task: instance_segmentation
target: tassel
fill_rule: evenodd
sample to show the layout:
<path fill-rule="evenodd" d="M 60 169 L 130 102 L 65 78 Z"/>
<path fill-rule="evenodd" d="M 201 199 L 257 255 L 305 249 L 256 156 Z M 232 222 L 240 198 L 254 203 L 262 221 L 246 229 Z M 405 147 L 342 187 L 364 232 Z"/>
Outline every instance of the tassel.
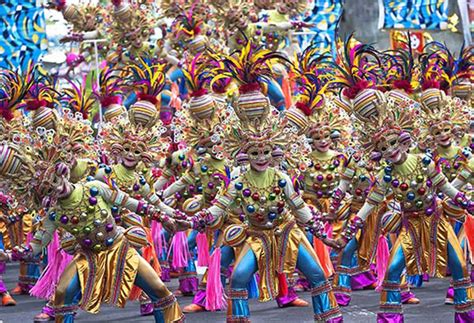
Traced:
<path fill-rule="evenodd" d="M 209 266 L 209 245 L 207 237 L 208 236 L 204 233 L 199 232 L 196 237 L 196 240 L 198 252 L 198 258 L 197 262 L 198 266 L 204 267 Z"/>
<path fill-rule="evenodd" d="M 188 246 L 186 234 L 185 232 L 177 232 L 174 236 L 172 240 L 168 256 L 169 258 L 171 251 L 173 251 L 173 255 L 172 264 L 173 268 L 177 269 L 178 268 L 183 268 L 187 267 L 188 261 Z"/>
<path fill-rule="evenodd" d="M 54 294 L 56 287 L 63 272 L 67 266 L 72 260 L 74 258 L 59 248 L 59 238 L 56 231 L 48 248 L 48 264 L 35 285 L 30 291 L 30 295 L 41 299 L 50 300 Z"/>
<path fill-rule="evenodd" d="M 210 263 L 208 271 L 206 293 L 206 302 L 205 306 L 206 310 L 211 311 L 215 311 L 225 309 L 226 303 L 224 296 L 224 291 L 220 277 L 220 272 L 221 252 L 220 248 L 216 248 L 210 258 Z"/>
<path fill-rule="evenodd" d="M 162 235 L 162 231 L 163 229 L 161 223 L 160 223 L 156 221 L 152 221 L 151 232 L 152 232 L 153 242 L 155 248 L 155 252 L 158 257 L 161 257 L 165 248 L 164 243 L 165 243 Z"/>
<path fill-rule="evenodd" d="M 381 287 L 383 282 L 388 265 L 389 258 L 390 254 L 389 248 L 387 240 L 384 235 L 381 234 L 378 239 L 377 252 L 376 272 L 377 274 L 377 285 L 376 290 L 381 292 Z"/>
<path fill-rule="evenodd" d="M 259 292 L 257 279 L 256 274 L 254 274 L 247 287 L 248 291 L 248 298 L 251 299 L 258 299 L 259 297 Z"/>
<path fill-rule="evenodd" d="M 279 292 L 278 296 L 280 297 L 284 297 L 288 295 L 288 288 L 286 276 L 284 273 L 279 273 L 277 274 L 278 278 L 279 288 Z"/>
<path fill-rule="evenodd" d="M 328 250 L 322 241 L 316 238 L 315 237 L 313 242 L 314 246 L 314 249 L 317 255 L 322 268 L 327 278 L 333 275 L 334 271 L 334 270 L 330 257 Z"/>

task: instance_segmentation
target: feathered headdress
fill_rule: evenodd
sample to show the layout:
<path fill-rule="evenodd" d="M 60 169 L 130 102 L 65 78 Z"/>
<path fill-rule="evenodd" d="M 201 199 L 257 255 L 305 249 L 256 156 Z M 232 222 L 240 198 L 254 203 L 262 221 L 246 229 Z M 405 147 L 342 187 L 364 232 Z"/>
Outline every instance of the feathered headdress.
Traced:
<path fill-rule="evenodd" d="M 124 82 L 119 70 L 116 70 L 107 66 L 99 72 L 99 77 L 100 89 L 95 82 L 93 86 L 93 92 L 95 96 L 100 102 L 102 108 L 105 109 L 104 114 L 105 119 L 109 121 L 125 113 L 126 112 L 125 107 L 122 106 L 122 97 Z"/>
<path fill-rule="evenodd" d="M 408 38 L 407 49 L 402 49 L 402 48 L 386 51 L 382 57 L 385 75 L 385 82 L 393 89 L 397 89 L 405 91 L 408 94 L 412 94 L 418 86 L 418 81 L 416 77 L 416 67 L 410 38 Z"/>
<path fill-rule="evenodd" d="M 212 76 L 209 70 L 210 66 L 206 59 L 204 57 L 202 53 L 198 53 L 186 67 L 182 70 L 190 92 L 190 99 L 187 105 L 191 114 L 191 116 L 199 121 L 203 121 L 207 119 L 211 119 L 217 107 L 213 97 L 209 95 L 206 86 L 209 82 Z"/>
<path fill-rule="evenodd" d="M 251 41 L 247 41 L 246 45 L 240 50 L 235 52 L 231 55 L 227 55 L 224 59 L 224 64 L 227 70 L 224 74 L 232 77 L 239 83 L 239 97 L 234 108 L 237 114 L 241 120 L 246 120 L 246 122 L 254 122 L 266 117 L 270 109 L 269 99 L 262 94 L 260 85 L 264 82 L 269 82 L 273 77 L 273 67 L 276 63 L 291 64 L 284 54 L 257 47 Z"/>
<path fill-rule="evenodd" d="M 141 100 L 148 101 L 154 104 L 158 103 L 157 97 L 162 91 L 165 85 L 165 72 L 166 64 L 154 63 L 150 59 L 139 57 L 138 59 L 129 63 L 126 67 L 126 75 L 127 73 L 126 83 L 127 87 L 136 91 L 138 99 Z"/>
<path fill-rule="evenodd" d="M 146 127 L 153 126 L 156 121 L 159 117 L 158 96 L 163 90 L 165 85 L 165 64 L 153 64 L 150 59 L 140 58 L 134 62 L 131 62 L 126 68 L 128 76 L 126 79 L 126 83 L 129 88 L 136 91 L 137 97 L 137 102 L 132 105 L 129 111 L 130 120 L 134 123 L 139 123 Z"/>
<path fill-rule="evenodd" d="M 233 118 L 233 124 L 227 128 L 227 136 L 230 149 L 236 152 L 241 149 L 244 153 L 251 146 L 257 144 L 268 144 L 273 146 L 283 144 L 286 139 L 287 134 L 283 130 L 286 125 L 286 119 L 282 119 L 278 112 L 271 109 L 269 100 L 261 91 L 261 82 L 267 82 L 273 78 L 272 68 L 274 63 L 287 63 L 288 61 L 284 55 L 280 53 L 256 47 L 252 42 L 248 41 L 246 45 L 240 50 L 224 58 L 224 64 L 228 72 L 223 73 L 232 77 L 239 83 L 239 96 L 234 107 L 237 118 Z"/>
<path fill-rule="evenodd" d="M 335 70 L 335 74 L 334 78 L 331 82 L 331 87 L 343 88 L 343 94 L 350 99 L 354 99 L 363 89 L 375 88 L 380 76 L 381 64 L 378 53 L 372 46 L 367 44 L 357 43 L 351 34 L 344 42 L 338 52 L 336 62 L 332 63 Z"/>
<path fill-rule="evenodd" d="M 76 115 L 81 115 L 83 119 L 88 120 L 89 116 L 96 101 L 94 99 L 92 93 L 87 91 L 85 81 L 79 85 L 73 81 L 69 81 L 70 87 L 63 89 L 63 95 L 61 101 L 65 103 L 70 110 Z"/>
<path fill-rule="evenodd" d="M 15 114 L 14 112 L 20 108 L 20 104 L 30 89 L 34 82 L 34 78 L 33 75 L 34 71 L 30 64 L 30 66 L 27 71 L 27 74 L 23 76 L 20 73 L 5 69 L 0 69 L 0 113 L 3 118 L 8 121 L 12 120 Z"/>

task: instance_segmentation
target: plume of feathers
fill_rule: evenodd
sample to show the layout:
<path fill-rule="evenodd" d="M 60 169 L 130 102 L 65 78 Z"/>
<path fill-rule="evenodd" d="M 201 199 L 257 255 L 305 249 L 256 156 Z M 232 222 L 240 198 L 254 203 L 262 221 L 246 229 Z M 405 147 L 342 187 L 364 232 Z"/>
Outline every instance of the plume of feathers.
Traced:
<path fill-rule="evenodd" d="M 297 78 L 304 78 L 306 73 L 311 74 L 315 74 L 321 77 L 328 77 L 330 62 L 330 56 L 326 53 L 322 54 L 317 44 L 313 43 L 307 47 L 300 53 L 295 53 L 290 69 Z"/>
<path fill-rule="evenodd" d="M 137 90 L 137 95 L 139 99 L 146 100 L 156 104 L 157 102 L 157 97 L 162 91 L 165 85 L 166 78 L 165 77 L 165 70 L 166 64 L 156 63 L 152 63 L 151 60 L 140 57 L 134 61 L 129 63 L 126 69 L 127 76 L 126 79 L 126 83 L 127 87 L 133 90 Z"/>
<path fill-rule="evenodd" d="M 195 11 L 197 4 L 196 0 L 191 7 L 187 9 L 183 9 L 182 13 L 176 17 L 177 37 L 179 38 L 183 36 L 186 38 L 190 37 L 194 37 L 198 36 L 201 32 L 201 27 L 203 24 L 203 19 L 200 19 L 199 15 Z"/>
<path fill-rule="evenodd" d="M 37 78 L 34 84 L 30 88 L 25 98 L 24 102 L 24 106 L 27 110 L 32 111 L 36 110 L 41 107 L 55 108 L 53 106 L 60 104 L 60 98 L 61 94 L 56 90 L 56 83 L 57 79 L 53 79 L 52 77 L 48 76 L 42 76 Z"/>
<path fill-rule="evenodd" d="M 205 87 L 206 83 L 208 83 L 212 77 L 209 69 L 209 65 L 206 58 L 204 57 L 203 53 L 198 53 L 186 67 L 182 69 L 183 74 L 190 90 L 190 96 L 200 96 L 208 93 Z"/>
<path fill-rule="evenodd" d="M 295 106 L 297 108 L 301 110 L 306 116 L 310 116 L 323 107 L 324 101 L 324 93 L 327 88 L 328 84 L 323 85 L 321 81 L 316 74 L 306 73 L 303 78 L 300 79 L 301 85 L 299 88 L 299 98 Z"/>
<path fill-rule="evenodd" d="M 92 109 L 95 102 L 92 92 L 88 93 L 85 83 L 85 78 L 83 83 L 79 85 L 73 81 L 69 81 L 70 87 L 63 90 L 63 95 L 61 101 L 66 103 L 69 109 L 74 113 L 80 113 L 85 120 L 88 119 L 90 113 Z"/>
<path fill-rule="evenodd" d="M 385 77 L 385 82 L 395 89 L 403 89 L 407 94 L 412 94 L 416 85 L 415 82 L 414 77 L 416 73 L 415 67 L 416 69 L 415 60 L 413 54 L 413 50 L 410 37 L 408 37 L 408 41 L 405 43 L 407 48 L 401 48 L 385 51 L 382 58 L 383 62 Z"/>
<path fill-rule="evenodd" d="M 230 55 L 225 56 L 223 61 L 228 72 L 224 72 L 223 74 L 233 77 L 240 85 L 240 91 L 243 92 L 260 89 L 260 83 L 263 81 L 273 79 L 273 64 L 280 63 L 287 65 L 291 63 L 284 54 L 259 47 L 259 48 L 250 41 L 248 40 L 246 44 L 242 49 L 237 51 Z"/>
<path fill-rule="evenodd" d="M 377 83 L 380 76 L 381 63 L 378 52 L 370 45 L 360 43 L 353 45 L 355 40 L 352 34 L 344 42 L 342 47 L 338 52 L 337 57 L 337 61 L 332 63 L 335 73 L 334 79 L 331 82 L 331 87 L 344 88 L 343 94 L 352 100 L 360 92 L 365 89 L 374 87 Z"/>
<path fill-rule="evenodd" d="M 95 96 L 101 103 L 102 107 L 106 107 L 112 104 L 121 104 L 124 82 L 119 72 L 120 72 L 108 66 L 101 70 L 99 74 L 100 89 L 94 81 L 93 92 Z"/>
<path fill-rule="evenodd" d="M 7 121 L 11 121 L 14 116 L 14 112 L 21 107 L 22 101 L 35 82 L 34 76 L 35 69 L 30 61 L 26 74 L 22 76 L 20 73 L 5 69 L 0 70 L 0 115 Z"/>

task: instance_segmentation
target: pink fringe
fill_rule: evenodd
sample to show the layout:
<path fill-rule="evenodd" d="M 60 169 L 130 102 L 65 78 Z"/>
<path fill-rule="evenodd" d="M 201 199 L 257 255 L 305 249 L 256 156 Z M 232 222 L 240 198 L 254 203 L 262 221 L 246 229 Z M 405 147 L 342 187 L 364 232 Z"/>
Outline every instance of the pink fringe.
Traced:
<path fill-rule="evenodd" d="M 55 232 L 52 240 L 48 246 L 48 264 L 35 285 L 30 291 L 30 295 L 42 299 L 49 300 L 53 297 L 55 290 L 60 278 L 66 267 L 71 261 L 73 257 L 60 249 L 58 233 Z"/>
<path fill-rule="evenodd" d="M 383 282 L 388 265 L 389 258 L 390 254 L 388 243 L 386 238 L 384 235 L 380 235 L 378 240 L 377 251 L 376 271 L 377 275 L 377 284 L 376 291 L 381 291 L 381 287 Z"/>
<path fill-rule="evenodd" d="M 164 238 L 163 240 L 163 232 L 162 234 L 163 229 L 161 223 L 160 223 L 156 221 L 152 221 L 151 231 L 155 248 L 156 255 L 157 255 L 159 259 L 163 253 L 163 251 L 166 247 L 166 242 Z"/>
<path fill-rule="evenodd" d="M 220 272 L 221 252 L 220 248 L 216 248 L 210 258 L 210 264 L 208 270 L 207 282 L 206 293 L 206 302 L 205 306 L 206 310 L 211 311 L 223 310 L 226 306 L 226 301 L 224 297 L 224 291 L 221 280 L 220 276 Z"/>
<path fill-rule="evenodd" d="M 172 240 L 168 256 L 168 258 L 170 254 L 173 250 L 172 264 L 173 268 L 185 268 L 188 263 L 188 246 L 186 232 L 177 232 L 174 236 Z"/>
<path fill-rule="evenodd" d="M 197 259 L 198 266 L 209 266 L 210 259 L 209 250 L 209 245 L 207 237 L 208 236 L 204 233 L 197 233 L 196 240 L 198 252 L 198 261 Z"/>

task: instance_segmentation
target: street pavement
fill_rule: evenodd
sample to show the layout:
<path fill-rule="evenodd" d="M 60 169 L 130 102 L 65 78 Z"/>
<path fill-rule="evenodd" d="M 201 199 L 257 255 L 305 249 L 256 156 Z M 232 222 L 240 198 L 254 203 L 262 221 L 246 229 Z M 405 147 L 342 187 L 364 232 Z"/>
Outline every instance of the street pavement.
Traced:
<path fill-rule="evenodd" d="M 416 294 L 421 300 L 420 305 L 404 305 L 405 323 L 448 323 L 453 322 L 454 314 L 454 306 L 444 305 L 444 296 L 449 283 L 449 279 L 433 279 L 421 288 L 414 290 Z M 274 302 L 261 303 L 251 299 L 250 304 L 252 323 L 285 322 L 283 323 L 313 322 L 311 308 L 289 308 L 279 309 Z M 350 306 L 343 308 L 344 322 L 355 323 L 365 323 L 376 322 L 376 314 L 378 306 L 379 294 L 373 290 L 355 291 Z M 139 317 L 139 303 L 129 301 L 124 309 L 115 308 L 107 305 L 103 305 L 99 314 L 93 315 L 80 311 L 75 320 L 80 323 L 97 322 L 153 322 L 152 317 Z M 14 307 L 0 307 L 0 323 L 22 323 L 33 322 L 32 318 L 39 312 L 44 304 L 44 301 L 27 296 L 15 296 L 18 305 Z M 187 322 L 225 322 L 225 312 L 204 312 L 204 313 L 187 314 Z M 7 271 L 3 278 L 10 289 L 14 287 L 18 269 L 18 264 L 7 264 Z M 179 303 L 183 306 L 191 303 L 192 297 L 179 297 Z M 176 288 L 178 284 L 176 279 L 167 285 L 172 290 Z M 311 303 L 309 292 L 299 294 L 304 299 Z"/>

